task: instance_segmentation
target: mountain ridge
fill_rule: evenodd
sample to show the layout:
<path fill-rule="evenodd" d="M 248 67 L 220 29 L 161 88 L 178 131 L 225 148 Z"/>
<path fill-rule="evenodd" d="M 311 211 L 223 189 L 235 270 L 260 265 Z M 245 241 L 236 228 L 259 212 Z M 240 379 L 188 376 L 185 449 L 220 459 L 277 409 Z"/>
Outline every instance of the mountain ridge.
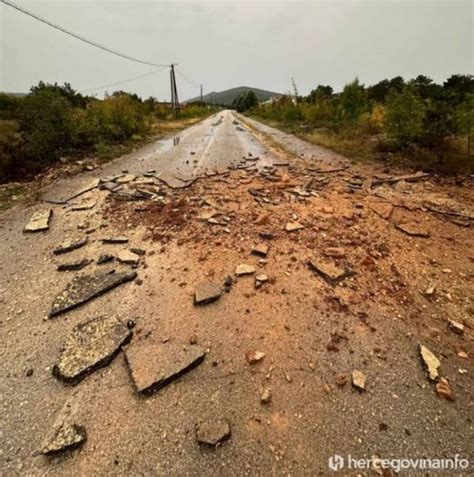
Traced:
<path fill-rule="evenodd" d="M 226 105 L 231 105 L 234 100 L 241 94 L 250 91 L 254 91 L 257 97 L 260 102 L 265 101 L 275 96 L 282 96 L 282 94 L 263 89 L 245 86 L 240 86 L 217 92 L 213 91 L 202 96 L 205 103 L 212 104 L 212 103 Z M 185 100 L 186 103 L 200 101 L 200 96 Z"/>

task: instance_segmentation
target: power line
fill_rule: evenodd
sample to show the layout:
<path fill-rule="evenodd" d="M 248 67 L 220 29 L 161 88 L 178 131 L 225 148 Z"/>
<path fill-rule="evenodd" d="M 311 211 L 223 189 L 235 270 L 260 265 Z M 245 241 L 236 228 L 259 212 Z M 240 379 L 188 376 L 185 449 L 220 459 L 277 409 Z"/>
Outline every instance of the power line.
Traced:
<path fill-rule="evenodd" d="M 180 70 L 176 69 L 176 71 L 184 80 L 190 84 L 190 85 L 199 87 L 200 85 L 201 84 L 197 82 L 190 78 L 185 75 Z"/>
<path fill-rule="evenodd" d="M 134 81 L 148 76 L 153 75 L 164 70 L 168 68 L 170 66 L 165 66 L 161 68 L 135 77 L 112 83 L 96 87 L 83 90 L 79 92 L 83 93 L 104 88 L 106 88 Z"/>
<path fill-rule="evenodd" d="M 25 14 L 62 32 L 88 44 L 95 47 L 107 52 L 135 62 L 151 66 L 160 67 L 168 67 L 169 65 L 156 64 L 129 56 L 118 51 L 109 48 L 87 39 L 56 24 L 7 0 L 0 0 L 3 3 Z"/>

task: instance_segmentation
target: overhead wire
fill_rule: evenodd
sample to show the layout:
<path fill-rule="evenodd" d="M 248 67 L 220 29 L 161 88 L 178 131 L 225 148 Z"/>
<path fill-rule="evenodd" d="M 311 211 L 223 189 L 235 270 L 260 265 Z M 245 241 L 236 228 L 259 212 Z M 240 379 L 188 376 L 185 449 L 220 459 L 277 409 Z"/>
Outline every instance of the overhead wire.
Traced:
<path fill-rule="evenodd" d="M 146 65 L 158 67 L 168 67 L 169 65 L 155 63 L 139 59 L 109 48 L 94 41 L 88 39 L 63 27 L 48 20 L 8 0 L 0 0 L 4 4 L 9 6 L 23 13 L 64 33 L 90 45 L 112 54 L 134 62 Z"/>

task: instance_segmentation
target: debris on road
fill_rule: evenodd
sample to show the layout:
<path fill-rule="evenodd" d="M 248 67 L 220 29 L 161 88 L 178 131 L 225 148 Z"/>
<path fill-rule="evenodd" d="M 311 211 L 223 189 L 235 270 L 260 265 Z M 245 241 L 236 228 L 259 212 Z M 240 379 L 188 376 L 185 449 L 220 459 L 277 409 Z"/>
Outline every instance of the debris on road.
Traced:
<path fill-rule="evenodd" d="M 264 352 L 258 351 L 250 351 L 246 353 L 246 360 L 248 364 L 255 364 L 259 362 L 264 359 L 266 355 Z"/>
<path fill-rule="evenodd" d="M 96 204 L 98 202 L 94 201 L 88 201 L 83 203 L 74 205 L 71 208 L 72 211 L 83 211 L 92 209 Z"/>
<path fill-rule="evenodd" d="M 113 255 L 107 254 L 103 254 L 99 256 L 96 263 L 99 265 L 109 263 L 114 260 L 115 257 Z"/>
<path fill-rule="evenodd" d="M 137 276 L 136 272 L 126 273 L 100 273 L 98 272 L 92 275 L 87 275 L 75 277 L 55 299 L 52 306 L 49 316 L 51 318 L 68 311 L 78 306 L 107 292 L 120 285 L 135 279 Z"/>
<path fill-rule="evenodd" d="M 88 184 L 81 188 L 66 199 L 66 202 L 70 202 L 69 201 L 78 197 L 83 194 L 92 190 L 98 187 L 100 183 L 100 179 L 98 178 L 93 178 Z"/>
<path fill-rule="evenodd" d="M 87 237 L 85 238 L 68 240 L 59 245 L 56 249 L 53 250 L 53 253 L 56 255 L 67 253 L 74 250 L 78 249 L 82 247 L 88 243 L 88 239 Z"/>
<path fill-rule="evenodd" d="M 207 445 L 212 446 L 217 446 L 226 440 L 230 438 L 231 434 L 231 430 L 230 425 L 228 421 L 224 419 L 219 419 L 215 420 L 207 420 L 201 422 L 196 425 L 196 436 L 198 443 Z"/>
<path fill-rule="evenodd" d="M 360 391 L 365 391 L 366 380 L 366 376 L 361 371 L 357 370 L 353 371 L 351 376 L 352 378 L 352 383 L 354 387 Z"/>
<path fill-rule="evenodd" d="M 49 224 L 51 217 L 53 213 L 52 209 L 48 209 L 44 210 L 41 210 L 34 213 L 31 217 L 29 221 L 25 226 L 23 231 L 27 233 L 31 233 L 43 231 L 47 231 L 49 228 Z"/>
<path fill-rule="evenodd" d="M 80 446 L 87 440 L 87 434 L 84 427 L 74 424 L 64 424 L 54 431 L 53 435 L 48 438 L 41 451 L 42 455 L 54 455 L 67 450 L 71 450 Z"/>
<path fill-rule="evenodd" d="M 348 380 L 346 375 L 341 373 L 339 374 L 337 374 L 335 378 L 336 384 L 336 385 L 340 387 L 344 387 L 347 383 Z"/>
<path fill-rule="evenodd" d="M 215 283 L 205 282 L 198 285 L 195 290 L 194 299 L 194 303 L 197 305 L 203 305 L 208 304 L 220 298 L 222 294 L 223 290 L 221 285 Z"/>
<path fill-rule="evenodd" d="M 428 373 L 430 380 L 435 381 L 438 377 L 438 369 L 441 364 L 438 358 L 425 346 L 420 344 L 419 348 L 421 356 Z"/>
<path fill-rule="evenodd" d="M 198 365 L 204 360 L 206 353 L 204 349 L 197 345 L 185 345 L 181 343 L 161 342 L 150 340 L 133 343 L 123 349 L 131 375 L 138 392 L 143 393 L 148 393 L 156 390 L 166 385 L 186 372 Z"/>
<path fill-rule="evenodd" d="M 77 383 L 86 375 L 98 368 L 107 365 L 113 358 L 120 348 L 131 336 L 131 332 L 129 328 L 116 317 L 99 317 L 79 324 L 73 329 L 64 346 L 57 363 L 53 367 L 53 375 L 59 379 L 68 382 Z"/>

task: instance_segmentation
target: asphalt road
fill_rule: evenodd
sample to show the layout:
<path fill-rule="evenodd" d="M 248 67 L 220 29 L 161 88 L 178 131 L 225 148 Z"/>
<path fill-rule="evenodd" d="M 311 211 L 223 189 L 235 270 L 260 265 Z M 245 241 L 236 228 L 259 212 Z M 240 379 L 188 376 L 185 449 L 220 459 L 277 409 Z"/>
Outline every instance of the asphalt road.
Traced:
<path fill-rule="evenodd" d="M 438 236 L 428 239 L 408 238 L 369 210 L 366 192 L 346 193 L 347 177 L 380 174 L 383 168 L 359 168 L 346 159 L 271 128 L 224 111 L 167 139 L 158 141 L 106 165 L 72 177 L 58 179 L 43 191 L 44 201 L 29 207 L 18 206 L 0 216 L 0 475 L 14 475 L 331 475 L 327 460 L 335 454 L 357 458 L 446 458 L 458 455 L 472 460 L 473 418 L 472 320 L 468 315 L 472 285 L 462 278 L 470 275 L 469 230 L 431 217 L 422 219 Z M 195 341 L 207 351 L 204 362 L 150 396 L 137 394 L 123 353 L 118 353 L 110 364 L 92 373 L 77 385 L 65 385 L 51 373 L 71 329 L 80 322 L 103 315 L 136 322 L 130 347 L 151 341 L 186 346 Z M 145 250 L 137 269 L 139 278 L 54 319 L 47 319 L 54 298 L 75 275 L 101 268 L 93 264 L 81 272 L 57 272 L 57 265 L 69 260 L 117 253 L 131 247 Z M 95 189 L 65 204 L 58 204 L 95 179 L 124 173 L 139 176 L 151 170 L 197 181 L 188 188 L 167 191 L 165 207 L 154 210 L 146 203 L 117 201 L 106 191 Z M 307 270 L 307 257 L 328 247 L 344 247 L 347 259 L 356 264 L 358 275 L 335 289 Z M 237 278 L 229 293 L 203 308 L 192 304 L 195 286 L 204 280 L 220 283 L 241 263 L 251 264 L 271 280 L 256 290 L 254 275 Z M 46 438 L 60 423 L 74 423 L 85 427 L 88 439 L 82 447 L 51 458 L 39 454 Z M 418 344 L 425 343 L 441 360 L 441 370 L 455 390 L 455 402 L 438 397 L 419 359 Z M 285 190 L 307 181 L 303 167 L 349 166 L 311 196 L 294 197 Z M 214 449 L 197 444 L 195 429 L 199 421 L 225 419 L 231 426 L 231 438 Z M 32 212 L 47 207 L 54 209 L 49 232 L 33 234 L 21 233 Z M 81 238 L 87 233 L 87 246 L 60 257 L 51 252 L 66 238 Z M 261 231 L 273 234 L 266 262 L 250 253 Z M 229 222 L 213 226 L 196 219 L 208 207 L 219 209 Z M 418 291 L 434 279 L 444 292 L 439 301 L 428 300 Z M 367 377 L 366 391 L 360 392 L 349 383 L 353 370 L 361 370 Z M 464 336 L 456 335 L 447 329 L 446 316 L 468 324 Z M 101 238 L 121 235 L 130 239 L 127 245 L 103 245 Z M 291 235 L 283 229 L 287 221 L 300 221 L 306 228 Z M 263 361 L 249 365 L 245 357 L 250 350 L 266 353 Z M 73 211 L 70 203 L 98 202 L 91 210 Z M 345 469 L 339 475 L 370 475 L 371 469 Z M 261 404 L 261 394 L 271 388 L 271 403 Z M 129 270 L 129 266 L 114 263 L 106 269 Z M 258 173 L 274 167 L 276 179 Z M 335 382 L 342 373 L 348 380 L 342 387 Z M 440 188 L 437 192 L 454 198 L 454 192 Z M 382 243 L 391 253 L 382 256 L 378 251 Z M 467 470 L 438 475 L 470 475 Z M 469 360 L 458 357 L 459 350 L 469 354 Z M 254 189 L 263 194 L 256 202 Z"/>

